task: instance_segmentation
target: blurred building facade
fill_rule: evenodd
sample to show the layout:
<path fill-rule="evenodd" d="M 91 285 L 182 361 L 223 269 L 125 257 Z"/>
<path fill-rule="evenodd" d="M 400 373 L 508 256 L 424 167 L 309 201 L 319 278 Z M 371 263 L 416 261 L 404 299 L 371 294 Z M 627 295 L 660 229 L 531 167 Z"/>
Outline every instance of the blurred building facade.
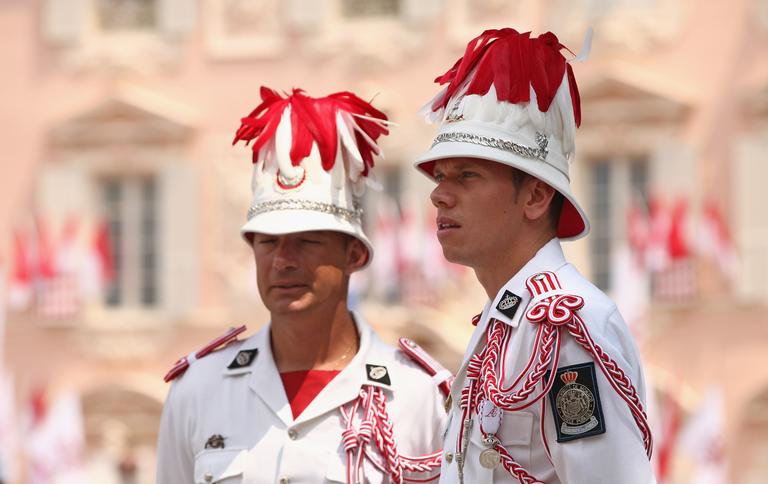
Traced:
<path fill-rule="evenodd" d="M 415 112 L 437 92 L 432 81 L 460 56 L 467 41 L 486 28 L 510 26 L 539 33 L 551 29 L 577 54 L 588 26 L 596 31 L 589 61 L 575 66 L 584 112 L 571 177 L 592 218 L 593 232 L 585 240 L 565 244 L 566 252 L 579 269 L 616 297 L 638 336 L 658 402 L 670 402 L 657 432 L 670 435 L 694 416 L 713 387 L 723 398 L 722 451 L 711 459 L 726 462 L 731 482 L 762 483 L 768 475 L 768 334 L 768 196 L 763 186 L 768 170 L 768 1 L 713 2 L 601 0 L 198 0 L 2 0 L 0 7 L 4 72 L 0 94 L 0 125 L 5 134 L 0 186 L 0 249 L 10 285 L 3 361 L 13 377 L 17 415 L 41 388 L 51 401 L 68 391 L 79 394 L 84 428 L 83 459 L 94 482 L 152 482 L 154 442 L 165 391 L 162 375 L 178 359 L 234 325 L 247 324 L 251 333 L 265 323 L 268 315 L 258 300 L 251 257 L 238 232 L 249 202 L 250 153 L 229 143 L 241 117 L 257 104 L 260 85 L 286 90 L 299 86 L 316 95 L 347 89 L 376 101 L 398 125 L 383 145 L 387 158 L 376 168 L 384 189 L 366 200 L 366 222 L 378 252 L 372 268 L 355 279 L 355 303 L 389 341 L 410 335 L 455 370 L 485 297 L 471 273 L 444 263 L 430 231 L 429 182 L 411 168 L 411 161 L 430 143 L 433 130 Z M 668 482 L 686 482 L 700 464 L 673 451 Z M 36 276 L 24 278 L 18 255 L 31 253 Z M 15 474 L 17 482 L 32 482 L 23 462 Z M 671 407 L 678 408 L 680 424 L 667 424 Z M 24 442 L 29 426 L 15 429 Z"/>

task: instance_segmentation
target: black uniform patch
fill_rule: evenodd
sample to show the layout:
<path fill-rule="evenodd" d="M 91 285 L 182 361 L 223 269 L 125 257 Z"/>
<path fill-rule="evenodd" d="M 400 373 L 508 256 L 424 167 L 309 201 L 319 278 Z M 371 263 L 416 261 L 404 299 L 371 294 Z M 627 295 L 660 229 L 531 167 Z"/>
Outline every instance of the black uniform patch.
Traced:
<path fill-rule="evenodd" d="M 497 309 L 506 316 L 511 319 L 513 318 L 520 305 L 522 298 L 519 296 L 505 289 L 505 293 L 497 305 Z"/>
<path fill-rule="evenodd" d="M 378 365 L 366 364 L 366 372 L 369 380 L 386 385 L 391 385 L 391 383 L 388 371 L 386 367 L 382 365 Z"/>
<path fill-rule="evenodd" d="M 219 434 L 214 434 L 208 439 L 205 445 L 204 449 L 220 449 L 225 448 L 225 440 L 226 438 Z"/>
<path fill-rule="evenodd" d="M 589 436 L 598 435 L 606 432 L 605 422 L 603 414 L 596 380 L 594 362 L 561 367 L 557 369 L 555 380 L 548 396 L 550 401 L 556 429 L 558 442 L 566 442 Z M 547 372 L 545 378 L 548 383 L 551 372 Z"/>
<path fill-rule="evenodd" d="M 255 360 L 258 353 L 258 349 L 251 349 L 247 350 L 241 350 L 227 367 L 229 369 L 238 369 L 247 367 L 251 365 Z"/>

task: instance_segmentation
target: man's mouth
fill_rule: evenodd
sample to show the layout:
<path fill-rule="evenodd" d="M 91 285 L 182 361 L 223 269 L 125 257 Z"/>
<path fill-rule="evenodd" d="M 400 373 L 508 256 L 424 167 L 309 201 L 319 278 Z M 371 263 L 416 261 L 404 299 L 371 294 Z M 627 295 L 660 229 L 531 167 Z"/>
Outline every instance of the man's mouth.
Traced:
<path fill-rule="evenodd" d="M 299 284 L 295 283 L 293 284 L 274 284 L 271 286 L 275 289 L 289 290 L 292 289 L 304 288 L 308 286 L 305 284 Z"/>
<path fill-rule="evenodd" d="M 437 218 L 436 223 L 439 232 L 440 231 L 459 228 L 462 226 L 458 222 L 448 217 L 441 216 Z"/>

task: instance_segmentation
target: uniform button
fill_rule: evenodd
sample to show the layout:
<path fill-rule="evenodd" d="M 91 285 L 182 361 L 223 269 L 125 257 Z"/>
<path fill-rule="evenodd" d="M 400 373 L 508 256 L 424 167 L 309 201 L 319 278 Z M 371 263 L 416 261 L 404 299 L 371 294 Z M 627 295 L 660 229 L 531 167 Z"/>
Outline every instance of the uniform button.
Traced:
<path fill-rule="evenodd" d="M 450 464 L 453 460 L 453 456 L 454 457 L 452 452 L 446 452 L 445 457 L 446 462 Z"/>
<path fill-rule="evenodd" d="M 299 436 L 298 435 L 297 431 L 293 429 L 289 429 L 287 433 L 288 433 L 288 437 L 292 440 L 297 440 L 295 439 Z"/>
<path fill-rule="evenodd" d="M 282 484 L 289 484 L 290 480 L 289 479 L 287 476 L 283 476 L 279 479 L 279 483 Z"/>
<path fill-rule="evenodd" d="M 212 473 L 208 472 L 204 475 L 204 480 L 207 482 L 212 482 L 213 478 L 213 477 Z"/>

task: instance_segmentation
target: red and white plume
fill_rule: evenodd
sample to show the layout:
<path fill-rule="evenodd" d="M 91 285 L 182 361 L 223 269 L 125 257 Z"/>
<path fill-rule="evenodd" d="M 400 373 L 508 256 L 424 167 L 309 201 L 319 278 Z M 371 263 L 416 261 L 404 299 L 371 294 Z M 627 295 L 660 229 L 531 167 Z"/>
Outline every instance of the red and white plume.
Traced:
<path fill-rule="evenodd" d="M 304 159 L 319 155 L 321 167 L 328 173 L 341 161 L 356 193 L 361 193 L 374 165 L 374 155 L 381 156 L 381 151 L 376 142 L 380 136 L 388 134 L 388 121 L 386 115 L 351 92 L 339 92 L 320 98 L 309 97 L 302 89 L 295 89 L 288 95 L 282 96 L 272 89 L 261 87 L 261 103 L 247 116 L 243 118 L 232 143 L 242 140 L 247 144 L 253 141 L 253 164 L 263 164 L 262 169 L 269 169 L 272 164 L 287 178 L 293 178 L 299 172 L 298 168 Z M 313 170 L 313 166 L 303 166 L 308 170 Z"/>
<path fill-rule="evenodd" d="M 525 124 L 532 123 L 538 131 L 561 140 L 564 154 L 568 157 L 573 153 L 575 131 L 581 120 L 579 93 L 571 65 L 561 52 L 565 47 L 551 31 L 531 39 L 530 32 L 520 33 L 510 28 L 487 30 L 468 43 L 463 56 L 444 74 L 434 80 L 446 87 L 421 110 L 431 122 L 440 122 L 446 119 L 493 122 L 510 131 L 516 131 Z M 577 56 L 579 60 L 586 56 L 592 35 L 588 33 L 584 54 Z"/>

